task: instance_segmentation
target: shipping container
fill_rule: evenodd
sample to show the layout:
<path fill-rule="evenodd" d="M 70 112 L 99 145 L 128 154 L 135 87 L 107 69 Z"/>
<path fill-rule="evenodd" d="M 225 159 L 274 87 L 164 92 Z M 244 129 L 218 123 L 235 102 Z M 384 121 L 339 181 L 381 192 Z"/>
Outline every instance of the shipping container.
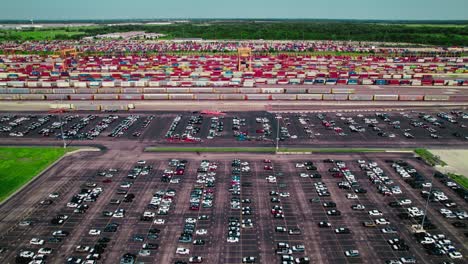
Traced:
<path fill-rule="evenodd" d="M 169 99 L 169 95 L 167 94 L 144 94 L 143 96 L 144 100 L 167 100 Z"/>
<path fill-rule="evenodd" d="M 247 97 L 243 94 L 221 94 L 220 97 L 221 95 L 220 99 L 225 100 L 245 100 L 246 98 Z"/>
<path fill-rule="evenodd" d="M 102 83 L 102 87 L 108 88 L 115 87 L 115 83 L 112 81 L 105 81 L 103 82 Z M 90 85 L 91 87 L 91 82 Z"/>
<path fill-rule="evenodd" d="M 68 89 L 66 88 L 62 89 L 53 89 L 53 93 L 56 94 L 73 94 L 75 91 L 75 89 L 69 88 Z"/>
<path fill-rule="evenodd" d="M 115 88 L 100 88 L 98 89 L 98 93 L 103 94 L 116 94 L 120 93 L 122 88 L 117 88 L 113 87 Z"/>
<path fill-rule="evenodd" d="M 102 111 L 127 111 L 128 109 L 128 105 L 111 105 L 103 104 L 105 105 L 101 105 L 100 107 Z"/>
<path fill-rule="evenodd" d="M 373 95 L 369 94 L 351 94 L 348 96 L 349 100 L 356 101 L 372 101 L 373 99 Z"/>
<path fill-rule="evenodd" d="M 195 88 L 190 88 L 190 93 L 195 93 L 193 94 L 200 93 L 214 93 L 214 92 L 213 88 L 199 88 L 193 87 Z"/>
<path fill-rule="evenodd" d="M 47 94 L 45 95 L 46 99 L 47 100 L 68 100 L 68 95 L 64 94 Z"/>
<path fill-rule="evenodd" d="M 94 94 L 94 100 L 118 100 L 118 95 L 114 94 Z"/>
<path fill-rule="evenodd" d="M 147 82 L 145 81 L 136 81 L 135 83 L 135 87 L 143 87 L 147 86 Z"/>
<path fill-rule="evenodd" d="M 285 93 L 285 89 L 283 88 L 261 88 L 261 93 L 268 94 L 281 94 Z"/>
<path fill-rule="evenodd" d="M 84 88 L 88 87 L 86 82 L 75 82 L 74 85 L 74 87 L 79 88 Z"/>
<path fill-rule="evenodd" d="M 93 82 L 89 82 L 88 85 L 90 88 L 100 88 L 102 84 L 100 83 L 102 82 L 98 82 L 94 81 Z M 113 83 L 112 81 L 112 85 L 113 87 Z"/>
<path fill-rule="evenodd" d="M 56 83 L 56 84 L 58 88 L 68 88 L 70 87 L 70 83 L 68 82 L 60 81 Z"/>
<path fill-rule="evenodd" d="M 450 98 L 450 96 L 448 95 L 425 95 L 424 98 L 425 101 L 448 101 Z"/>
<path fill-rule="evenodd" d="M 215 87 L 217 88 L 213 88 L 213 89 L 215 93 L 224 93 L 226 94 L 239 93 L 239 88 L 229 87 Z"/>
<path fill-rule="evenodd" d="M 121 89 L 121 93 L 124 94 L 142 94 L 143 92 L 143 88 L 119 88 Z"/>
<path fill-rule="evenodd" d="M 101 110 L 101 105 L 97 104 L 89 103 L 91 104 L 72 104 L 72 108 L 76 111 L 97 111 Z"/>
<path fill-rule="evenodd" d="M 76 88 L 75 91 L 75 93 L 80 94 L 94 94 L 98 92 L 98 89 L 96 88 Z"/>
<path fill-rule="evenodd" d="M 119 100 L 143 100 L 143 95 L 141 94 L 121 94 L 117 97 L 119 97 Z"/>
<path fill-rule="evenodd" d="M 7 88 L 7 93 L 12 94 L 28 94 L 30 93 L 30 89 L 28 88 Z"/>
<path fill-rule="evenodd" d="M 23 100 L 45 100 L 45 95 L 41 94 L 22 94 L 21 96 L 20 94 L 20 99 Z"/>
<path fill-rule="evenodd" d="M 0 100 L 20 100 L 20 95 L 16 94 L 0 94 Z"/>
<path fill-rule="evenodd" d="M 272 100 L 297 100 L 297 94 L 272 94 L 271 96 Z"/>
<path fill-rule="evenodd" d="M 0 88 L 0 94 L 6 94 L 7 92 L 7 88 Z"/>
<path fill-rule="evenodd" d="M 7 85 L 8 87 L 23 88 L 25 87 L 25 82 L 21 81 L 9 81 L 11 82 L 7 82 Z"/>
<path fill-rule="evenodd" d="M 402 101 L 422 101 L 424 98 L 424 96 L 422 95 L 399 95 L 399 100 Z"/>
<path fill-rule="evenodd" d="M 26 82 L 26 87 L 33 88 L 38 87 L 38 82 L 34 82 L 30 81 L 31 82 Z"/>
<path fill-rule="evenodd" d="M 168 87 L 166 89 L 168 94 L 169 93 L 178 93 L 185 94 L 190 93 L 190 88 L 176 88 Z"/>
<path fill-rule="evenodd" d="M 92 94 L 70 94 L 69 97 L 70 100 L 94 100 L 94 95 Z"/>
<path fill-rule="evenodd" d="M 48 94 L 53 93 L 53 89 L 36 88 L 31 88 L 30 91 L 30 93 L 35 94 Z"/>
<path fill-rule="evenodd" d="M 288 94 L 303 94 L 307 93 L 307 88 L 291 87 L 292 88 L 287 87 L 289 88 L 285 88 L 285 93 Z"/>
<path fill-rule="evenodd" d="M 221 98 L 221 94 L 194 94 L 194 99 L 199 100 L 219 100 Z"/>
<path fill-rule="evenodd" d="M 362 82 L 363 85 L 373 85 L 374 83 L 374 81 L 370 79 L 363 79 Z"/>
<path fill-rule="evenodd" d="M 421 84 L 421 80 L 413 79 L 411 83 L 412 86 L 420 86 Z"/>
<path fill-rule="evenodd" d="M 195 97 L 194 96 L 193 94 L 169 94 L 169 100 L 191 100 Z"/>
<path fill-rule="evenodd" d="M 165 87 L 155 88 L 157 87 L 153 87 L 151 88 L 143 88 L 143 92 L 146 93 L 166 93 L 167 91 Z"/>
<path fill-rule="evenodd" d="M 265 94 L 246 94 L 246 100 L 271 100 L 271 95 Z"/>
<path fill-rule="evenodd" d="M 324 94 L 323 96 L 323 100 L 330 100 L 341 101 L 348 100 L 348 94 Z"/>
<path fill-rule="evenodd" d="M 321 100 L 323 99 L 323 95 L 321 94 L 297 94 L 296 97 L 297 95 L 297 100 Z"/>
<path fill-rule="evenodd" d="M 388 94 L 377 94 L 375 95 L 374 96 L 374 100 L 377 101 L 396 101 L 400 98 L 399 97 L 398 95 Z"/>
<path fill-rule="evenodd" d="M 355 89 L 341 88 L 333 88 L 332 91 L 333 94 L 351 94 L 355 92 Z"/>
<path fill-rule="evenodd" d="M 331 93 L 331 90 L 333 89 L 329 88 L 313 87 L 309 88 L 308 87 L 307 92 L 310 94 L 326 94 Z"/>
<path fill-rule="evenodd" d="M 239 92 L 243 94 L 247 94 L 251 93 L 252 94 L 257 93 L 261 93 L 261 88 L 239 88 Z"/>

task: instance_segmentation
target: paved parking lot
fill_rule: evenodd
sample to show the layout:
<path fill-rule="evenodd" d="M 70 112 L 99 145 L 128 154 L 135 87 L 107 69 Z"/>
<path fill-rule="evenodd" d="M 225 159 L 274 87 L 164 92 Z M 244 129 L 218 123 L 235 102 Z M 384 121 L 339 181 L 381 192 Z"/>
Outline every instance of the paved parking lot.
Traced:
<path fill-rule="evenodd" d="M 97 143 L 103 143 L 115 141 L 137 141 L 155 145 L 179 145 L 248 146 L 271 146 L 275 144 L 277 134 L 279 131 L 280 146 L 289 147 L 311 144 L 317 147 L 326 146 L 339 147 L 346 146 L 350 147 L 357 146 L 382 147 L 386 145 L 406 147 L 425 145 L 437 146 L 458 145 L 467 141 L 468 131 L 468 115 L 455 109 L 426 110 L 428 109 L 372 113 L 357 109 L 355 112 L 319 111 L 312 113 L 233 112 L 222 116 L 213 117 L 190 112 L 125 113 L 73 114 L 69 113 L 61 114 L 0 114 L 0 138 L 19 139 L 23 141 L 40 138 L 44 142 L 57 142 L 61 135 L 60 123 L 64 122 L 63 130 L 69 144 L 82 144 L 91 140 Z"/>
<path fill-rule="evenodd" d="M 281 263 L 280 251 L 285 247 L 284 258 L 308 257 L 312 263 L 381 263 L 406 257 L 415 258 L 418 263 L 442 263 L 450 260 L 447 254 L 440 256 L 429 255 L 412 233 L 411 226 L 420 222 L 414 218 L 403 219 L 399 216 L 413 206 L 423 210 L 427 201 L 419 194 L 424 189 L 414 189 L 391 167 L 395 161 L 404 160 L 434 185 L 433 190 L 443 191 L 456 205 L 451 210 L 468 211 L 466 202 L 442 182 L 433 177 L 434 170 L 408 154 L 388 153 L 374 154 L 328 154 L 275 156 L 259 154 L 157 154 L 134 151 L 110 150 L 103 153 L 81 153 L 67 157 L 0 207 L 1 263 L 14 263 L 20 251 L 30 251 L 36 254 L 40 248 L 52 248 L 46 263 L 62 263 L 70 257 L 85 258 L 91 253 L 77 251 L 76 246 L 95 248 L 101 253 L 96 263 L 118 263 L 123 254 L 130 253 L 135 255 L 139 263 L 164 263 L 187 262 L 191 256 L 201 256 L 204 263 L 241 263 L 243 257 L 254 257 L 257 263 Z M 426 220 L 436 228 L 429 231 L 432 235 L 443 234 L 464 257 L 468 255 L 466 228 L 455 228 L 451 223 L 458 221 L 466 223 L 467 219 L 446 218 L 438 211 L 446 207 L 442 201 L 429 202 Z M 73 196 L 98 188 L 103 189 L 94 202 L 82 202 L 90 207 L 82 214 L 74 212 L 76 208 L 67 207 Z M 365 166 L 378 167 L 388 178 L 385 185 L 393 191 L 397 185 L 402 192 L 386 195 L 379 193 L 378 186 L 371 181 Z M 162 181 L 174 167 L 169 164 L 172 159 L 184 160 L 183 175 L 172 175 L 172 180 Z M 395 238 L 403 239 L 409 247 L 408 251 L 394 251 L 388 241 Z M 66 230 L 70 234 L 62 240 L 53 242 L 52 231 Z M 348 174 L 353 175 L 355 182 L 352 189 L 339 188 L 338 183 L 349 180 Z M 147 173 L 141 173 L 131 180 L 128 175 L 133 175 L 135 166 L 153 168 Z M 374 222 L 381 217 L 390 223 L 369 227 L 363 226 L 363 222 Z M 392 202 L 398 202 L 409 198 L 413 203 L 396 208 L 388 205 Z M 59 215 L 68 216 L 63 223 L 53 226 L 50 220 Z M 44 239 L 44 245 L 30 245 L 31 238 Z M 335 169 L 345 167 L 346 177 L 333 174 Z M 208 176 L 200 172 L 203 164 L 211 164 Z M 347 250 L 359 250 L 359 256 L 345 257 Z M 181 234 L 191 233 L 191 241 L 180 242 Z M 350 233 L 336 233 L 336 228 L 348 228 Z M 20 226 L 20 221 L 31 220 L 31 226 Z M 382 216 L 369 215 L 370 210 L 378 210 Z M 40 205 L 42 200 L 53 200 L 51 205 Z M 332 227 L 319 227 L 319 222 L 328 222 Z M 383 233 L 382 228 L 389 228 L 397 233 Z M 59 198 L 49 198 L 48 194 L 58 192 Z M 187 254 L 176 254 L 177 248 L 183 248 Z M 198 209 L 190 208 L 196 200 L 200 203 Z M 324 203 L 334 202 L 336 207 L 324 207 Z M 356 188 L 365 189 L 367 193 L 354 193 Z M 104 216 L 103 211 L 113 212 L 114 216 Z M 362 210 L 352 209 L 357 205 L 364 206 Z M 145 212 L 149 214 L 146 222 L 142 218 Z M 101 233 L 93 235 L 90 229 L 95 229 Z M 123 217 L 116 217 L 119 210 L 124 213 Z M 145 160 L 147 164 L 137 164 L 138 160 Z M 241 165 L 232 165 L 236 158 Z M 239 238 L 228 242 L 229 237 Z M 193 243 L 202 240 L 199 246 Z M 464 260 L 453 260 L 460 264 Z M 158 218 L 165 221 L 155 222 Z M 150 206 L 154 202 L 159 206 Z"/>

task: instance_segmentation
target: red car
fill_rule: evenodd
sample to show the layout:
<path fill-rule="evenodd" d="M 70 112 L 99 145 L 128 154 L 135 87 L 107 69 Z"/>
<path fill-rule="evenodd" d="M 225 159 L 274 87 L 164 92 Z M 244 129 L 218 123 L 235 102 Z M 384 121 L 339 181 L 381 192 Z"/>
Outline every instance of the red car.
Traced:
<path fill-rule="evenodd" d="M 263 159 L 265 160 L 262 162 L 267 163 L 271 163 L 271 160 L 267 159 Z"/>
<path fill-rule="evenodd" d="M 264 165 L 264 170 L 273 170 L 273 167 L 268 165 L 266 165 L 265 167 Z"/>
<path fill-rule="evenodd" d="M 101 182 L 105 183 L 110 183 L 113 181 L 110 179 L 106 179 Z"/>

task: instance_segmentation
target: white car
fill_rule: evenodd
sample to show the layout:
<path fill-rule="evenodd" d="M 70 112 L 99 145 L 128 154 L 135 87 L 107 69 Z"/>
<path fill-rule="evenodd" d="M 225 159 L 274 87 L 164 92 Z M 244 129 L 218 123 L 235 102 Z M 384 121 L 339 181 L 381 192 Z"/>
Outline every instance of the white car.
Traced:
<path fill-rule="evenodd" d="M 196 229 L 196 234 L 199 235 L 206 235 L 207 234 L 207 230 L 205 229 L 198 229 L 197 231 Z"/>
<path fill-rule="evenodd" d="M 378 210 L 371 210 L 370 212 L 369 210 L 369 215 L 374 216 L 381 216 L 384 214 Z"/>
<path fill-rule="evenodd" d="M 375 222 L 376 224 L 381 225 L 389 225 L 390 223 L 389 221 L 383 218 L 379 218 L 381 219 L 376 219 Z"/>
<path fill-rule="evenodd" d="M 187 223 L 191 223 L 192 224 L 196 223 L 197 220 L 194 218 L 188 218 L 184 221 Z"/>
<path fill-rule="evenodd" d="M 92 229 L 89 231 L 89 235 L 96 236 L 101 234 L 101 231 L 97 229 Z"/>
<path fill-rule="evenodd" d="M 53 250 L 50 248 L 41 248 L 38 250 L 38 254 L 51 254 Z"/>
<path fill-rule="evenodd" d="M 401 205 L 408 205 L 412 204 L 412 201 L 409 199 L 403 199 L 405 200 L 400 200 L 398 203 Z"/>
<path fill-rule="evenodd" d="M 19 255 L 20 257 L 27 258 L 33 258 L 35 254 L 33 253 L 35 252 L 29 251 L 21 251 Z"/>
<path fill-rule="evenodd" d="M 310 176 L 310 175 L 306 173 L 300 173 L 300 177 L 305 178 L 311 177 Z"/>
<path fill-rule="evenodd" d="M 451 252 L 449 253 L 449 257 L 453 259 L 462 259 L 463 257 L 463 255 L 459 252 L 458 252 L 454 251 L 456 252 Z"/>
<path fill-rule="evenodd" d="M 44 240 L 42 239 L 37 238 L 33 238 L 30 240 L 30 244 L 35 245 L 42 245 L 44 244 Z"/>
<path fill-rule="evenodd" d="M 145 160 L 140 160 L 136 163 L 143 165 L 147 163 L 146 162 Z"/>
<path fill-rule="evenodd" d="M 296 163 L 295 167 L 298 168 L 304 168 L 305 167 L 304 163 Z"/>
<path fill-rule="evenodd" d="M 155 219 L 153 223 L 157 225 L 161 225 L 165 223 L 165 220 L 163 219 Z"/>
<path fill-rule="evenodd" d="M 59 197 L 59 193 L 55 192 L 50 194 L 49 193 L 49 198 L 58 198 Z"/>
<path fill-rule="evenodd" d="M 228 237 L 227 240 L 227 242 L 232 243 L 238 243 L 239 242 L 239 238 L 237 237 Z"/>
<path fill-rule="evenodd" d="M 186 255 L 190 254 L 190 250 L 186 248 L 177 248 L 176 250 L 176 254 L 185 255 Z"/>
<path fill-rule="evenodd" d="M 347 199 L 358 199 L 358 196 L 355 194 L 348 193 L 346 196 Z"/>
<path fill-rule="evenodd" d="M 279 195 L 281 197 L 289 197 L 290 195 L 290 193 L 288 192 L 280 192 Z"/>

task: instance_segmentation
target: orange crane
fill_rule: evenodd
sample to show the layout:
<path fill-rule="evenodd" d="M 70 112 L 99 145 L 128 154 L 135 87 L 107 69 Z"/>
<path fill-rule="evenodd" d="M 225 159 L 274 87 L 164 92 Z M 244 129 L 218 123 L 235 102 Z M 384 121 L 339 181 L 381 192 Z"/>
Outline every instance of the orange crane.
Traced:
<path fill-rule="evenodd" d="M 252 49 L 250 48 L 245 47 L 241 47 L 237 49 L 238 55 L 238 70 L 241 71 L 247 70 L 250 71 L 252 70 Z"/>

